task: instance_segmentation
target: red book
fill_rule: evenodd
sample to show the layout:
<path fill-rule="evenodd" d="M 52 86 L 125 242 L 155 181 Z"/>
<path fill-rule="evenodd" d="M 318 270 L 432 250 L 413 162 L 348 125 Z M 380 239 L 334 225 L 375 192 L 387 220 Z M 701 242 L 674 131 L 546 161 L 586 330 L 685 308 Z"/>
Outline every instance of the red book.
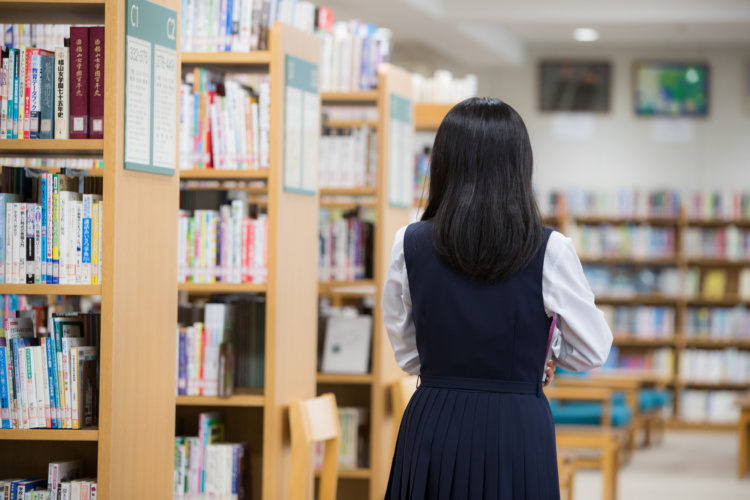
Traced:
<path fill-rule="evenodd" d="M 69 106 L 70 118 L 70 139 L 88 139 L 89 106 L 89 80 L 88 75 L 89 71 L 89 27 L 70 27 L 70 75 L 69 79 L 70 91 L 70 102 Z"/>
<path fill-rule="evenodd" d="M 89 123 L 88 130 L 89 138 L 103 138 L 104 90 L 104 26 L 98 26 L 89 28 L 89 51 L 88 55 L 89 71 Z"/>

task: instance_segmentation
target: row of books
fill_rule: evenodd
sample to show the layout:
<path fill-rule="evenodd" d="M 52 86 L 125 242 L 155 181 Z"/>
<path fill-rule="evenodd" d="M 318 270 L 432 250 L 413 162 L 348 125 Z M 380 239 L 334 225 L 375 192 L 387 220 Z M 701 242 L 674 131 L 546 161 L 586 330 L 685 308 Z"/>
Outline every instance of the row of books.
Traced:
<path fill-rule="evenodd" d="M 355 105 L 351 106 L 331 105 L 326 105 L 321 107 L 321 113 L 324 126 L 327 122 L 336 121 L 347 121 L 376 122 L 379 117 L 379 112 L 377 107 L 373 106 L 361 106 Z"/>
<path fill-rule="evenodd" d="M 366 188 L 375 187 L 377 180 L 378 158 L 378 147 L 377 132 L 372 128 L 364 125 L 359 127 L 346 128 L 324 129 L 320 142 L 320 158 L 319 183 L 321 188 Z"/>
<path fill-rule="evenodd" d="M 243 296 L 221 298 L 224 302 L 182 304 L 179 309 L 177 337 L 177 395 L 227 397 L 232 395 L 235 387 L 248 388 L 262 388 L 264 383 L 265 359 L 265 300 L 261 296 Z"/>
<path fill-rule="evenodd" d="M 369 278 L 373 277 L 373 251 L 374 229 L 372 222 L 362 219 L 357 211 L 349 212 L 337 209 L 331 210 L 321 208 L 319 235 L 320 239 L 319 256 L 319 281 L 351 281 Z"/>
<path fill-rule="evenodd" d="M 703 190 L 688 194 L 683 197 L 685 210 L 687 217 L 692 220 L 746 220 L 750 219 L 750 192 L 743 192 L 735 190 L 719 191 L 713 191 Z"/>
<path fill-rule="evenodd" d="M 380 64 L 390 62 L 391 46 L 391 32 L 386 29 L 380 29 L 373 25 L 356 20 L 335 22 L 332 13 L 326 8 L 326 16 L 318 16 L 317 30 L 321 43 L 320 88 L 322 92 L 339 92 L 362 91 L 376 88 L 378 83 L 377 70 Z"/>
<path fill-rule="evenodd" d="M 210 412 L 198 414 L 198 436 L 176 436 L 175 441 L 174 483 L 173 500 L 185 500 L 201 498 L 244 500 L 246 496 L 246 481 L 247 448 L 245 443 L 225 443 L 225 420 L 219 413 Z"/>
<path fill-rule="evenodd" d="M 686 349 L 681 356 L 679 367 L 682 380 L 687 382 L 714 383 L 728 382 L 733 383 L 750 383 L 750 352 L 742 351 L 732 348 L 722 350 Z"/>
<path fill-rule="evenodd" d="M 478 80 L 476 75 L 470 74 L 462 78 L 455 78 L 451 72 L 447 70 L 436 70 L 432 77 L 426 77 L 417 73 L 412 73 L 412 98 L 414 102 L 454 104 L 462 101 L 468 98 L 476 97 L 478 90 Z"/>
<path fill-rule="evenodd" d="M 47 334 L 36 334 L 33 320 L 28 317 L 5 317 L 4 337 L 0 337 L 0 409 L 3 429 L 51 428 L 56 429 L 80 429 L 96 426 L 98 418 L 98 352 L 100 330 L 100 314 L 73 313 L 52 315 L 52 330 Z"/>
<path fill-rule="evenodd" d="M 269 168 L 270 155 L 270 75 L 246 75 L 242 78 L 227 76 L 197 67 L 193 72 L 187 74 L 180 90 L 181 107 L 180 122 L 180 169 L 208 169 L 241 170 Z"/>
<path fill-rule="evenodd" d="M 60 24 L 0 24 L 0 31 L 2 38 L 0 45 L 10 48 L 19 48 L 23 46 L 32 47 L 49 47 L 62 46 L 65 38 L 69 36 L 70 25 Z"/>
<path fill-rule="evenodd" d="M 48 478 L 10 479 L 0 480 L 0 500 L 97 500 L 97 478 L 84 478 L 84 464 L 82 460 L 68 460 L 48 463 Z"/>
<path fill-rule="evenodd" d="M 351 305 L 340 307 L 331 306 L 329 297 L 321 297 L 319 304 L 319 316 L 318 331 L 319 353 L 318 369 L 320 373 L 357 374 L 370 374 L 373 320 L 372 307 L 355 307 Z"/>
<path fill-rule="evenodd" d="M 58 46 L 50 49 L 22 45 L 18 48 L 3 49 L 0 70 L 0 139 L 73 139 L 102 138 L 104 126 L 104 27 L 74 27 L 69 28 L 70 37 L 62 47 Z"/>
<path fill-rule="evenodd" d="M 730 277 L 729 272 L 725 269 L 710 269 L 700 270 L 696 268 L 689 268 L 686 274 L 686 293 L 688 298 L 700 297 L 706 300 L 723 300 L 729 296 L 741 300 L 750 300 L 750 269 L 742 269 L 737 276 L 737 288 L 736 293 L 729 293 L 735 291 L 730 289 Z"/>
<path fill-rule="evenodd" d="M 594 294 L 598 296 L 627 298 L 655 294 L 667 296 L 676 296 L 681 293 L 684 281 L 681 271 L 674 267 L 640 268 L 629 266 L 603 266 L 583 265 L 583 271 Z"/>
<path fill-rule="evenodd" d="M 338 464 L 340 470 L 349 470 L 369 467 L 369 449 L 368 445 L 369 427 L 369 412 L 367 408 L 359 407 L 338 407 L 338 413 L 341 435 L 339 443 Z M 314 464 L 317 469 L 322 469 L 323 463 L 324 443 L 315 443 L 314 454 Z"/>
<path fill-rule="evenodd" d="M 56 284 L 79 285 L 101 284 L 102 272 L 101 266 L 103 225 L 102 178 L 82 177 L 16 168 L 2 168 L 2 191 L 0 195 L 0 283 L 17 284 Z"/>
<path fill-rule="evenodd" d="M 668 338 L 673 336 L 675 325 L 675 311 L 674 307 L 654 306 L 615 306 L 603 305 L 598 307 L 604 314 L 605 318 L 610 326 L 614 335 L 625 335 L 637 338 Z"/>
<path fill-rule="evenodd" d="M 583 258 L 598 258 L 602 257 L 647 259 L 672 258 L 675 254 L 675 227 L 655 227 L 647 225 L 623 224 L 621 225 L 604 225 L 600 226 L 588 225 L 578 225 L 571 228 L 570 235 L 577 250 Z"/>
<path fill-rule="evenodd" d="M 734 423 L 738 421 L 740 409 L 736 404 L 738 392 L 733 391 L 684 390 L 680 398 L 679 413 L 680 419 L 686 422 L 695 423 L 712 423 L 716 424 L 725 423 Z"/>
<path fill-rule="evenodd" d="M 572 188 L 563 192 L 557 191 L 557 198 L 563 198 L 567 210 L 572 216 L 599 217 L 638 218 L 642 217 L 661 218 L 675 218 L 679 216 L 681 195 L 677 190 L 661 190 L 645 191 L 637 189 L 621 189 L 617 192 L 588 190 L 576 188 Z"/>
<path fill-rule="evenodd" d="M 103 159 L 99 158 L 85 157 L 81 158 L 69 157 L 0 157 L 0 165 L 19 168 L 23 167 L 34 168 L 65 168 L 77 170 L 99 170 L 103 169 Z"/>
<path fill-rule="evenodd" d="M 429 193 L 429 175 L 431 156 L 431 152 L 429 148 L 426 148 L 422 153 L 415 156 L 414 196 L 415 203 L 418 204 L 423 200 L 427 200 Z"/>
<path fill-rule="evenodd" d="M 750 310 L 745 306 L 740 305 L 732 308 L 720 307 L 713 308 L 705 307 L 688 307 L 686 313 L 685 332 L 688 337 L 697 338 L 722 339 L 750 339 Z"/>
<path fill-rule="evenodd" d="M 724 259 L 732 261 L 750 260 L 750 230 L 740 228 L 731 225 L 723 228 L 698 228 L 692 227 L 687 229 L 682 241 L 684 254 L 688 258 L 701 258 Z"/>
<path fill-rule="evenodd" d="M 621 370 L 644 371 L 649 372 L 661 377 L 668 378 L 672 376 L 674 372 L 675 360 L 674 350 L 668 347 L 649 350 L 648 352 L 635 354 L 628 352 L 624 352 L 617 347 L 612 347 L 607 360 L 603 366 L 597 370 L 604 372 L 611 370 Z"/>
<path fill-rule="evenodd" d="M 178 283 L 266 283 L 268 271 L 268 219 L 264 214 L 254 218 L 248 216 L 247 206 L 242 200 L 235 200 L 229 205 L 222 205 L 219 210 L 195 210 L 191 216 L 188 211 L 180 210 L 178 232 L 179 238 L 178 251 Z"/>

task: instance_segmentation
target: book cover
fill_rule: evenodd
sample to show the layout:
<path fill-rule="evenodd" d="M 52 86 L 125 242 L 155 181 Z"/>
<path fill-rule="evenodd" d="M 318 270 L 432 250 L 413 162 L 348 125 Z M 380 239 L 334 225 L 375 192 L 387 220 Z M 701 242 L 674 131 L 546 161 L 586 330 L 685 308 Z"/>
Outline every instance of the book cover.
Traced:
<path fill-rule="evenodd" d="M 46 240 L 46 257 L 45 261 L 46 267 L 46 284 L 54 284 L 53 267 L 53 247 L 54 235 L 53 237 L 54 225 L 53 198 L 53 178 L 52 174 L 46 174 L 46 199 L 45 203 L 46 211 L 46 220 L 45 224 L 47 237 Z"/>
<path fill-rule="evenodd" d="M 37 342 L 34 346 L 23 348 L 19 354 L 21 362 L 22 374 L 22 378 L 24 385 L 25 402 L 28 414 L 28 422 L 29 428 L 37 428 L 44 427 L 39 420 L 38 401 L 36 387 L 36 377 L 34 349 L 35 349 Z"/>
<path fill-rule="evenodd" d="M 99 284 L 99 263 L 100 255 L 99 242 L 100 220 L 98 203 L 94 203 L 92 209 L 92 226 L 91 243 L 92 247 L 91 256 L 91 284 Z"/>
<path fill-rule="evenodd" d="M 44 139 L 50 139 L 54 138 L 54 100 L 55 92 L 54 88 L 55 80 L 55 60 L 54 55 L 41 56 L 41 101 L 39 121 L 39 138 Z"/>
<path fill-rule="evenodd" d="M 72 428 L 72 409 L 73 405 L 72 394 L 72 368 L 71 351 L 73 347 L 78 347 L 84 345 L 85 340 L 81 338 L 70 337 L 62 339 L 62 355 L 63 369 L 64 405 L 63 409 L 64 417 L 64 423 L 63 428 Z"/>
<path fill-rule="evenodd" d="M 34 378 L 37 401 L 37 420 L 39 428 L 50 428 L 48 418 L 49 403 L 48 398 L 48 388 L 45 390 L 45 382 L 47 378 L 45 362 L 46 358 L 43 354 L 41 345 L 33 347 L 34 365 Z"/>
<path fill-rule="evenodd" d="M 61 483 L 70 481 L 80 477 L 83 469 L 83 460 L 71 460 L 69 461 L 53 462 L 49 464 L 48 473 L 48 491 L 50 500 L 59 500 L 61 491 Z"/>
<path fill-rule="evenodd" d="M 70 29 L 70 69 L 69 73 L 70 97 L 69 103 L 70 121 L 70 139 L 83 139 L 88 138 L 89 106 L 89 64 L 89 28 L 73 26 Z"/>
<path fill-rule="evenodd" d="M 10 269 L 5 267 L 7 250 L 12 241 L 12 232 L 8 220 L 12 220 L 12 203 L 17 203 L 20 199 L 19 195 L 4 193 L 0 193 L 0 284 L 6 283 L 6 273 L 9 273 Z M 7 238 L 10 233 L 11 239 Z M 9 279 L 7 283 L 12 282 Z"/>
<path fill-rule="evenodd" d="M 3 345 L 0 348 L 0 426 L 4 429 L 11 429 L 11 405 L 10 401 L 11 397 L 11 390 L 9 384 L 9 373 L 7 369 L 7 363 L 8 359 L 7 354 L 9 346 Z M 0 342 L 5 343 L 4 337 Z"/>
<path fill-rule="evenodd" d="M 94 405 L 96 386 L 96 375 L 97 371 L 96 364 L 96 348 L 89 346 L 71 348 L 71 369 L 72 373 L 71 382 L 72 404 L 72 429 L 80 429 L 91 427 L 94 421 Z"/>
<path fill-rule="evenodd" d="M 73 207 L 73 217 L 74 231 L 73 235 L 74 239 L 75 256 L 74 254 L 73 282 L 77 285 L 82 284 L 82 243 L 83 223 L 82 225 L 83 206 L 82 201 L 75 201 Z M 69 283 L 71 280 L 71 274 L 69 274 Z"/>
<path fill-rule="evenodd" d="M 27 205 L 24 203 L 17 204 L 19 212 L 18 221 L 17 255 L 18 267 L 18 272 L 14 282 L 19 284 L 26 283 L 26 243 L 28 235 L 27 234 Z"/>
<path fill-rule="evenodd" d="M 89 48 L 88 52 L 89 76 L 89 123 L 88 130 L 90 138 L 103 138 L 104 102 L 104 46 L 105 38 L 104 33 L 105 29 L 103 25 L 89 28 Z"/>
<path fill-rule="evenodd" d="M 29 51 L 31 63 L 30 84 L 28 91 L 29 93 L 28 99 L 29 105 L 27 109 L 27 114 L 29 117 L 29 138 L 34 139 L 39 138 L 39 116 L 41 100 L 40 101 L 41 89 L 41 56 L 35 53 L 31 48 Z"/>
<path fill-rule="evenodd" d="M 26 120 L 27 98 L 27 71 L 30 65 L 30 60 L 27 60 L 27 56 L 31 57 L 26 46 L 21 46 L 19 54 L 19 69 L 18 84 L 19 88 L 18 109 L 18 139 L 29 139 L 28 130 L 28 123 Z"/>
<path fill-rule="evenodd" d="M 81 284 L 88 285 L 92 283 L 91 275 L 92 249 L 92 195 L 88 194 L 83 194 L 83 205 L 81 243 L 81 262 L 82 266 L 81 275 Z"/>
<path fill-rule="evenodd" d="M 60 422 L 58 410 L 59 406 L 58 399 L 58 392 L 56 372 L 57 368 L 56 357 L 56 351 L 54 345 L 54 340 L 50 337 L 43 337 L 41 341 L 46 359 L 48 383 L 48 388 L 50 403 L 50 408 L 51 428 L 60 428 Z"/>
<path fill-rule="evenodd" d="M 18 133 L 19 127 L 18 119 L 19 115 L 19 104 L 20 88 L 19 83 L 21 67 L 20 60 L 21 58 L 20 49 L 13 49 L 13 63 L 14 61 L 13 69 L 14 73 L 13 82 L 12 118 L 12 138 L 19 139 Z M 23 138 L 23 132 L 21 126 L 21 138 Z M 9 108 L 9 114 L 10 112 L 10 106 Z M 9 128 L 11 125 L 9 122 Z"/>
<path fill-rule="evenodd" d="M 59 277 L 59 254 L 60 228 L 59 191 L 59 178 L 58 174 L 53 174 L 52 209 L 52 222 L 51 226 L 52 230 L 53 245 L 52 250 L 52 284 L 61 284 Z"/>
<path fill-rule="evenodd" d="M 69 46 L 64 47 L 59 47 L 55 49 L 55 90 L 54 113 L 54 139 L 69 139 L 69 80 L 70 76 L 69 63 Z"/>
<path fill-rule="evenodd" d="M 727 281 L 727 272 L 724 270 L 714 270 L 705 271 L 703 282 L 702 294 L 704 299 L 711 300 L 719 300 L 723 299 L 725 294 Z"/>
<path fill-rule="evenodd" d="M 52 403 L 55 399 L 51 396 L 51 392 L 54 388 L 51 379 L 50 362 L 48 343 L 51 343 L 49 337 L 42 337 L 40 340 L 40 363 L 41 367 L 39 375 L 43 392 L 44 414 L 46 428 L 54 428 L 52 421 Z"/>
<path fill-rule="evenodd" d="M 98 242 L 99 262 L 97 267 L 98 277 L 98 284 L 102 284 L 102 274 L 103 266 L 102 262 L 103 250 L 103 223 L 104 219 L 103 206 L 103 201 L 98 201 L 99 217 Z"/>
<path fill-rule="evenodd" d="M 26 204 L 25 241 L 25 272 L 25 284 L 34 284 L 35 252 L 35 221 L 34 217 L 35 211 L 35 205 L 30 203 Z"/>
<path fill-rule="evenodd" d="M 7 131 L 7 104 L 8 86 L 9 64 L 9 52 L 7 48 L 3 46 L 0 50 L 2 51 L 1 59 L 2 63 L 0 70 L 0 139 L 6 139 Z"/>
<path fill-rule="evenodd" d="M 41 241 L 42 219 L 42 207 L 38 204 L 34 204 L 33 219 L 33 229 L 34 233 L 33 238 L 34 243 L 33 268 L 34 284 L 42 284 L 42 270 Z"/>
<path fill-rule="evenodd" d="M 41 218 L 39 222 L 40 231 L 39 235 L 40 241 L 39 253 L 38 255 L 40 259 L 40 269 L 39 273 L 40 279 L 39 283 L 47 284 L 47 226 L 48 222 L 47 215 L 47 205 L 48 185 L 47 180 L 48 174 L 42 174 L 41 179 L 41 191 L 40 202 Z"/>
<path fill-rule="evenodd" d="M 72 483 L 70 482 L 62 482 L 60 485 L 59 500 L 73 500 L 71 493 L 71 489 Z"/>

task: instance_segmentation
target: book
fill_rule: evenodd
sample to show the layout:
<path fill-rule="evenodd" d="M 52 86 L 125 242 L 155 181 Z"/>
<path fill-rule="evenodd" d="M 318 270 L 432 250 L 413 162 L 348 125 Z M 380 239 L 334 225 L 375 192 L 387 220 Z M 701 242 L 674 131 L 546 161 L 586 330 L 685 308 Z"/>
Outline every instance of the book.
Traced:
<path fill-rule="evenodd" d="M 60 500 L 61 484 L 81 477 L 83 470 L 83 460 L 69 460 L 67 461 L 53 462 L 49 464 L 48 471 L 48 491 L 50 500 Z"/>
<path fill-rule="evenodd" d="M 341 373 L 364 374 L 369 372 L 370 350 L 372 331 L 372 317 L 367 315 L 355 316 L 357 317 L 335 316 L 327 318 L 325 330 L 324 345 L 321 367 L 321 373 Z"/>
<path fill-rule="evenodd" d="M 69 101 L 70 97 L 69 90 L 70 73 L 69 66 L 69 39 L 64 46 L 55 48 L 55 76 L 54 127 L 54 139 L 69 139 Z"/>
<path fill-rule="evenodd" d="M 321 209 L 319 223 L 320 246 L 319 259 L 319 281 L 354 281 L 372 277 L 373 268 L 372 264 L 373 254 L 374 227 L 371 213 L 356 210 L 350 211 L 339 209 Z"/>
<path fill-rule="evenodd" d="M 63 401 L 63 428 L 72 429 L 73 421 L 72 423 L 73 404 L 72 393 L 73 383 L 72 379 L 73 373 L 72 367 L 74 366 L 71 357 L 72 348 L 85 345 L 85 339 L 78 337 L 68 337 L 62 339 L 61 343 L 62 347 L 61 351 L 62 357 L 63 379 L 63 384 L 60 389 Z"/>
<path fill-rule="evenodd" d="M 69 135 L 71 139 L 86 139 L 89 135 L 88 125 L 89 121 L 89 27 L 70 27 L 70 66 L 69 77 L 70 93 L 69 110 L 70 114 Z"/>
<path fill-rule="evenodd" d="M 9 255 L 8 250 L 12 243 L 12 227 L 7 223 L 10 219 L 12 224 L 12 204 L 20 201 L 20 196 L 16 194 L 6 193 L 0 193 L 0 283 L 11 283 L 11 280 L 6 278 L 10 278 L 10 268 L 6 268 L 6 255 Z"/>
<path fill-rule="evenodd" d="M 359 127 L 345 128 L 324 128 L 320 144 L 320 187 L 325 188 L 375 188 L 377 175 L 377 134 L 374 128 L 363 125 Z M 327 108 L 324 112 L 325 122 L 336 119 L 331 117 L 331 108 Z M 348 120 L 357 118 L 345 118 Z"/>
<path fill-rule="evenodd" d="M 702 291 L 702 298 L 709 300 L 719 300 L 723 299 L 726 291 L 727 281 L 727 272 L 724 270 L 711 269 L 704 272 Z"/>
<path fill-rule="evenodd" d="M 8 85 L 10 69 L 9 49 L 4 46 L 0 47 L 0 48 L 0 131 L 0 139 L 6 139 L 7 129 L 7 115 Z"/>
<path fill-rule="evenodd" d="M 35 280 L 34 272 L 35 268 L 35 205 L 30 203 L 26 205 L 25 238 L 25 262 L 24 269 L 20 272 L 25 275 L 25 284 L 34 284 Z"/>
<path fill-rule="evenodd" d="M 89 92 L 89 122 L 88 129 L 90 138 L 103 138 L 104 118 L 104 60 L 104 44 L 105 40 L 104 33 L 105 29 L 103 25 L 89 28 L 89 46 L 88 50 L 89 82 L 88 88 Z"/>
<path fill-rule="evenodd" d="M 0 338 L 0 427 L 4 429 L 12 429 L 11 418 L 11 411 L 13 395 L 11 372 L 8 368 L 13 366 L 9 363 L 10 359 L 8 355 L 10 345 L 6 345 L 6 338 Z"/>
<path fill-rule="evenodd" d="M 94 422 L 94 401 L 97 384 L 96 379 L 96 349 L 91 346 L 71 347 L 70 359 L 71 381 L 71 401 L 72 429 L 81 429 L 93 426 Z"/>
<path fill-rule="evenodd" d="M 39 119 L 39 138 L 44 139 L 50 139 L 54 138 L 54 116 L 55 110 L 54 106 L 55 90 L 55 56 L 52 54 L 41 57 L 41 89 Z"/>

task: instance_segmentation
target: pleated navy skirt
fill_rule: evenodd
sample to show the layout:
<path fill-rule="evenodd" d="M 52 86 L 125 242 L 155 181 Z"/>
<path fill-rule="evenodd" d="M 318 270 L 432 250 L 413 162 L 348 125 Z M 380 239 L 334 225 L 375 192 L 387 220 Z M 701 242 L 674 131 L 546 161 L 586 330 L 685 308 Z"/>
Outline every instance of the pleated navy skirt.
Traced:
<path fill-rule="evenodd" d="M 409 403 L 401 423 L 385 500 L 559 500 L 559 489 L 554 426 L 548 402 L 541 389 L 541 384 L 437 377 L 422 377 L 422 382 Z"/>

